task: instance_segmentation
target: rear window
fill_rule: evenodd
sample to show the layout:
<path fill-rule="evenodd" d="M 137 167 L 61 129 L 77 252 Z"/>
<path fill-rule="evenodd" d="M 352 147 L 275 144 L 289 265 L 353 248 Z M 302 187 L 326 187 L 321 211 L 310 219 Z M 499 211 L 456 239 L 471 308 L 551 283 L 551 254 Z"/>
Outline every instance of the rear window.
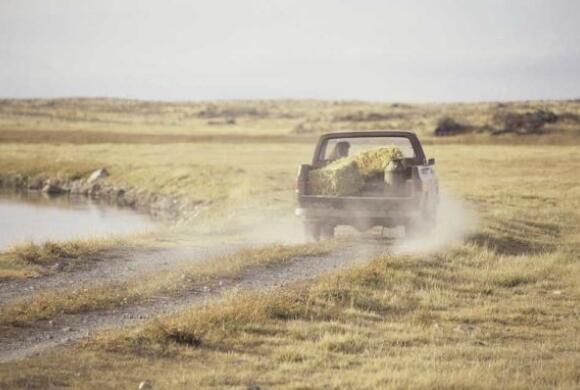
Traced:
<path fill-rule="evenodd" d="M 346 146 L 348 156 L 352 156 L 367 150 L 387 146 L 395 146 L 399 148 L 405 158 L 415 158 L 416 156 L 412 145 L 409 139 L 405 137 L 356 137 L 334 138 L 327 140 L 326 144 L 322 146 L 319 158 L 322 161 L 327 161 L 334 160 L 338 150 L 340 157 L 344 157 L 345 147 Z"/>

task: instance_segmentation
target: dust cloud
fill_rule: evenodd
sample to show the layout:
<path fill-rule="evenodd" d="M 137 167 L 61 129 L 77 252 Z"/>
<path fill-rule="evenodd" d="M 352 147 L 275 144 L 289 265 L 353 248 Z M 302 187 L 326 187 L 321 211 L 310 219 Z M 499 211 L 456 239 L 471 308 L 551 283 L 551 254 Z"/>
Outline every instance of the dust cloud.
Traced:
<path fill-rule="evenodd" d="M 372 229 L 365 233 L 358 232 L 353 228 L 341 227 L 337 232 L 337 240 L 347 240 L 354 244 L 359 244 L 363 247 L 367 247 L 373 242 L 377 247 L 396 255 L 409 254 L 423 254 L 443 250 L 452 245 L 460 243 L 464 240 L 478 228 L 479 222 L 475 211 L 465 202 L 448 194 L 441 194 L 436 227 L 430 231 L 406 238 L 403 227 L 384 230 L 391 233 L 384 236 L 379 228 Z M 274 244 L 282 244 L 289 245 L 306 243 L 311 241 L 305 234 L 304 230 L 303 219 L 292 214 L 293 209 L 263 210 L 259 212 L 254 208 L 246 208 L 244 213 L 239 213 L 230 224 L 242 242 L 252 246 Z M 363 219 L 354 217 L 352 224 L 364 226 L 369 223 Z"/>
<path fill-rule="evenodd" d="M 245 236 L 247 240 L 253 244 L 282 244 L 286 245 L 299 244 L 309 242 L 304 231 L 304 225 L 302 219 L 293 215 L 285 216 L 281 216 L 277 215 L 269 220 L 252 224 L 252 228 L 247 230 Z M 263 218 L 263 216 L 256 216 L 257 221 Z"/>
<path fill-rule="evenodd" d="M 465 202 L 448 194 L 440 194 L 440 200 L 438 209 L 437 222 L 435 228 L 430 232 L 414 237 L 406 237 L 395 241 L 392 250 L 394 254 L 421 254 L 430 253 L 442 250 L 450 246 L 461 242 L 476 231 L 479 225 L 479 220 L 474 210 Z"/>

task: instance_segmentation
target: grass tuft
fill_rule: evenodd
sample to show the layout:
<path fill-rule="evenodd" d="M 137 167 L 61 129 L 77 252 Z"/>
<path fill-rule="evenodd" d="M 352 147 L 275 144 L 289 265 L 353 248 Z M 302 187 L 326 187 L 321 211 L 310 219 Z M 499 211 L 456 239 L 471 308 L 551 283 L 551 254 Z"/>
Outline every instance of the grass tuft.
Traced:
<path fill-rule="evenodd" d="M 112 246 L 122 244 L 122 239 L 107 238 L 109 239 L 91 239 L 67 241 L 58 242 L 52 241 L 47 241 L 38 245 L 32 242 L 12 247 L 7 254 L 15 257 L 15 259 L 24 263 L 44 266 L 53 264 L 59 261 L 74 259 L 78 259 L 82 256 L 93 254 L 99 251 Z"/>

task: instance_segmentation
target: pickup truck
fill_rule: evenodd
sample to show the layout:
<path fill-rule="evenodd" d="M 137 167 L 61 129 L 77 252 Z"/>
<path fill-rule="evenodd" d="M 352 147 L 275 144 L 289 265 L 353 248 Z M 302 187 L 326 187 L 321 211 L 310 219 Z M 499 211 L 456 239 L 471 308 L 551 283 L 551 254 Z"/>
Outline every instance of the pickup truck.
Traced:
<path fill-rule="evenodd" d="M 315 149 L 312 163 L 300 165 L 297 178 L 296 189 L 298 200 L 297 215 L 304 218 L 306 236 L 317 241 L 322 238 L 330 238 L 334 236 L 335 228 L 340 225 L 351 226 L 362 232 L 376 226 L 389 227 L 405 226 L 405 235 L 415 234 L 432 229 L 435 224 L 438 202 L 438 181 L 434 169 L 435 159 L 427 160 L 420 142 L 414 133 L 406 131 L 366 131 L 364 132 L 344 132 L 324 134 L 320 137 Z M 336 196 L 310 194 L 308 180 L 310 170 L 321 168 L 335 160 L 336 146 L 348 146 L 347 154 L 351 155 L 383 146 L 396 146 L 402 153 L 403 158 L 393 161 L 395 168 L 378 175 L 366 184 L 360 194 L 348 196 Z"/>

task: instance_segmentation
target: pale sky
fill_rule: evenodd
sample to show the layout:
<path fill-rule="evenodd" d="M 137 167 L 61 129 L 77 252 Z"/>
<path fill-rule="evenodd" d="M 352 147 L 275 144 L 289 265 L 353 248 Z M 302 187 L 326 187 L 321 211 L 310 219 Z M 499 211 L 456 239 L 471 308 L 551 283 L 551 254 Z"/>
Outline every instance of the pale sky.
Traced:
<path fill-rule="evenodd" d="M 51 97 L 94 96 L 170 100 L 297 98 L 344 99 L 399 101 L 467 101 L 580 98 L 580 0 L 439 0 L 435 1 L 345 0 L 158 0 L 0 0 L 0 97 Z"/>

